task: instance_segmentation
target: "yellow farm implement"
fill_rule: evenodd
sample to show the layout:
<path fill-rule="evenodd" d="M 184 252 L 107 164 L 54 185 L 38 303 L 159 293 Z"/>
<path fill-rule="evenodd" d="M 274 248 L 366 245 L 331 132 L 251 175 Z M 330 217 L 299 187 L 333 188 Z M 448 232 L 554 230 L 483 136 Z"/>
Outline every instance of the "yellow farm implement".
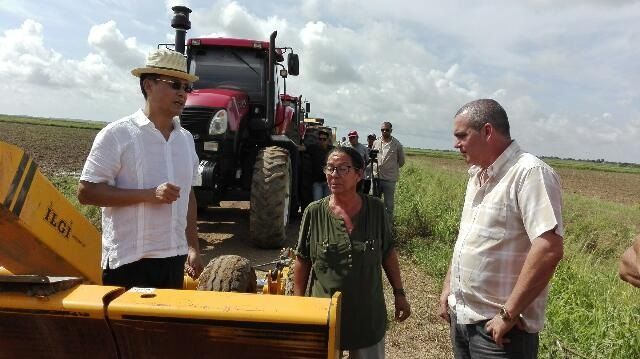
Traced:
<path fill-rule="evenodd" d="M 0 299 L 0 358 L 171 358 L 183 356 L 204 355 L 222 358 L 339 358 L 339 329 L 340 293 L 328 299 L 259 294 L 144 288 L 133 288 L 127 291 L 122 287 L 101 286 L 100 253 L 100 234 L 38 170 L 34 161 L 18 147 L 0 141 L 0 265 Z M 196 282 L 185 280 L 185 288 L 196 288 Z"/>

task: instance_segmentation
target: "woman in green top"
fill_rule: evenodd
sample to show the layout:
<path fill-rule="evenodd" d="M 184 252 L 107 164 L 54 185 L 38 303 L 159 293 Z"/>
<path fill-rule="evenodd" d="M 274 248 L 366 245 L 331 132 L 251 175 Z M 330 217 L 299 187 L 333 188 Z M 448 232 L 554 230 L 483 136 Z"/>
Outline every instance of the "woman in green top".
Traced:
<path fill-rule="evenodd" d="M 309 280 L 310 295 L 317 297 L 330 297 L 337 291 L 342 292 L 341 329 L 341 349 L 348 350 L 350 358 L 384 358 L 384 336 L 386 328 L 386 311 L 382 283 L 382 268 L 394 290 L 395 302 L 395 320 L 404 321 L 410 314 L 410 307 L 403 290 L 398 260 L 383 202 L 377 198 L 357 193 L 355 187 L 363 175 L 364 162 L 361 155 L 350 147 L 337 147 L 329 152 L 324 170 L 332 194 L 310 204 L 305 211 L 300 230 L 295 267 L 295 295 L 304 295 Z"/>

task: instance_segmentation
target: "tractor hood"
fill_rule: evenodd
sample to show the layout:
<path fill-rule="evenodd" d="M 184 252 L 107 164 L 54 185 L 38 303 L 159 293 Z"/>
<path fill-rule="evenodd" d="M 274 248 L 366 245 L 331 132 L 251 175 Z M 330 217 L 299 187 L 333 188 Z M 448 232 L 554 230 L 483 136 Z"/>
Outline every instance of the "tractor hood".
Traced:
<path fill-rule="evenodd" d="M 203 89 L 195 90 L 188 95 L 185 107 L 206 107 L 219 109 L 223 108 L 227 110 L 229 130 L 233 131 L 238 131 L 240 120 L 246 115 L 249 110 L 248 101 L 248 97 L 246 93 L 238 90 L 222 89 Z"/>

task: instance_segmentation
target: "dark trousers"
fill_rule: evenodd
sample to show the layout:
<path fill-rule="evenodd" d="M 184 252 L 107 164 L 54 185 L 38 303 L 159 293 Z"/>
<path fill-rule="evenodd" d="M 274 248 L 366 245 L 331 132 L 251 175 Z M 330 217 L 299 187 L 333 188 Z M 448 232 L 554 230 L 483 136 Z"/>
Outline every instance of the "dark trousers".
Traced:
<path fill-rule="evenodd" d="M 186 255 L 163 258 L 144 258 L 134 262 L 123 265 L 115 269 L 108 268 L 103 269 L 102 278 L 104 285 L 121 286 L 129 289 L 133 287 L 161 288 L 168 289 L 182 289 L 184 280 L 184 267 L 186 260 Z"/>
<path fill-rule="evenodd" d="M 504 336 L 510 340 L 510 343 L 505 343 L 503 348 L 499 347 L 485 329 L 486 320 L 473 324 L 456 324 L 455 314 L 450 311 L 451 322 L 450 331 L 451 339 L 453 347 L 455 359 L 489 359 L 498 358 L 521 359 L 533 359 L 537 358 L 539 339 L 538 333 L 528 333 L 515 327 Z"/>

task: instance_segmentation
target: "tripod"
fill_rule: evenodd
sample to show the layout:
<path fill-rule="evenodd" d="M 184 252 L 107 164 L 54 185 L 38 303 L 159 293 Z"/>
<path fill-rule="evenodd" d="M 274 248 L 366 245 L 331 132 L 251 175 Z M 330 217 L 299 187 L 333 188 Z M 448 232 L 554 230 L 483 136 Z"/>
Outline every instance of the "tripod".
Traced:
<path fill-rule="evenodd" d="M 369 159 L 369 169 L 371 174 L 371 178 L 367 181 L 371 181 L 369 187 L 372 188 L 372 195 L 376 197 L 381 198 L 381 193 L 379 187 L 379 183 L 378 178 L 375 177 L 374 173 L 374 163 L 376 167 L 377 170 L 378 168 L 378 163 L 377 158 L 374 157 Z"/>

